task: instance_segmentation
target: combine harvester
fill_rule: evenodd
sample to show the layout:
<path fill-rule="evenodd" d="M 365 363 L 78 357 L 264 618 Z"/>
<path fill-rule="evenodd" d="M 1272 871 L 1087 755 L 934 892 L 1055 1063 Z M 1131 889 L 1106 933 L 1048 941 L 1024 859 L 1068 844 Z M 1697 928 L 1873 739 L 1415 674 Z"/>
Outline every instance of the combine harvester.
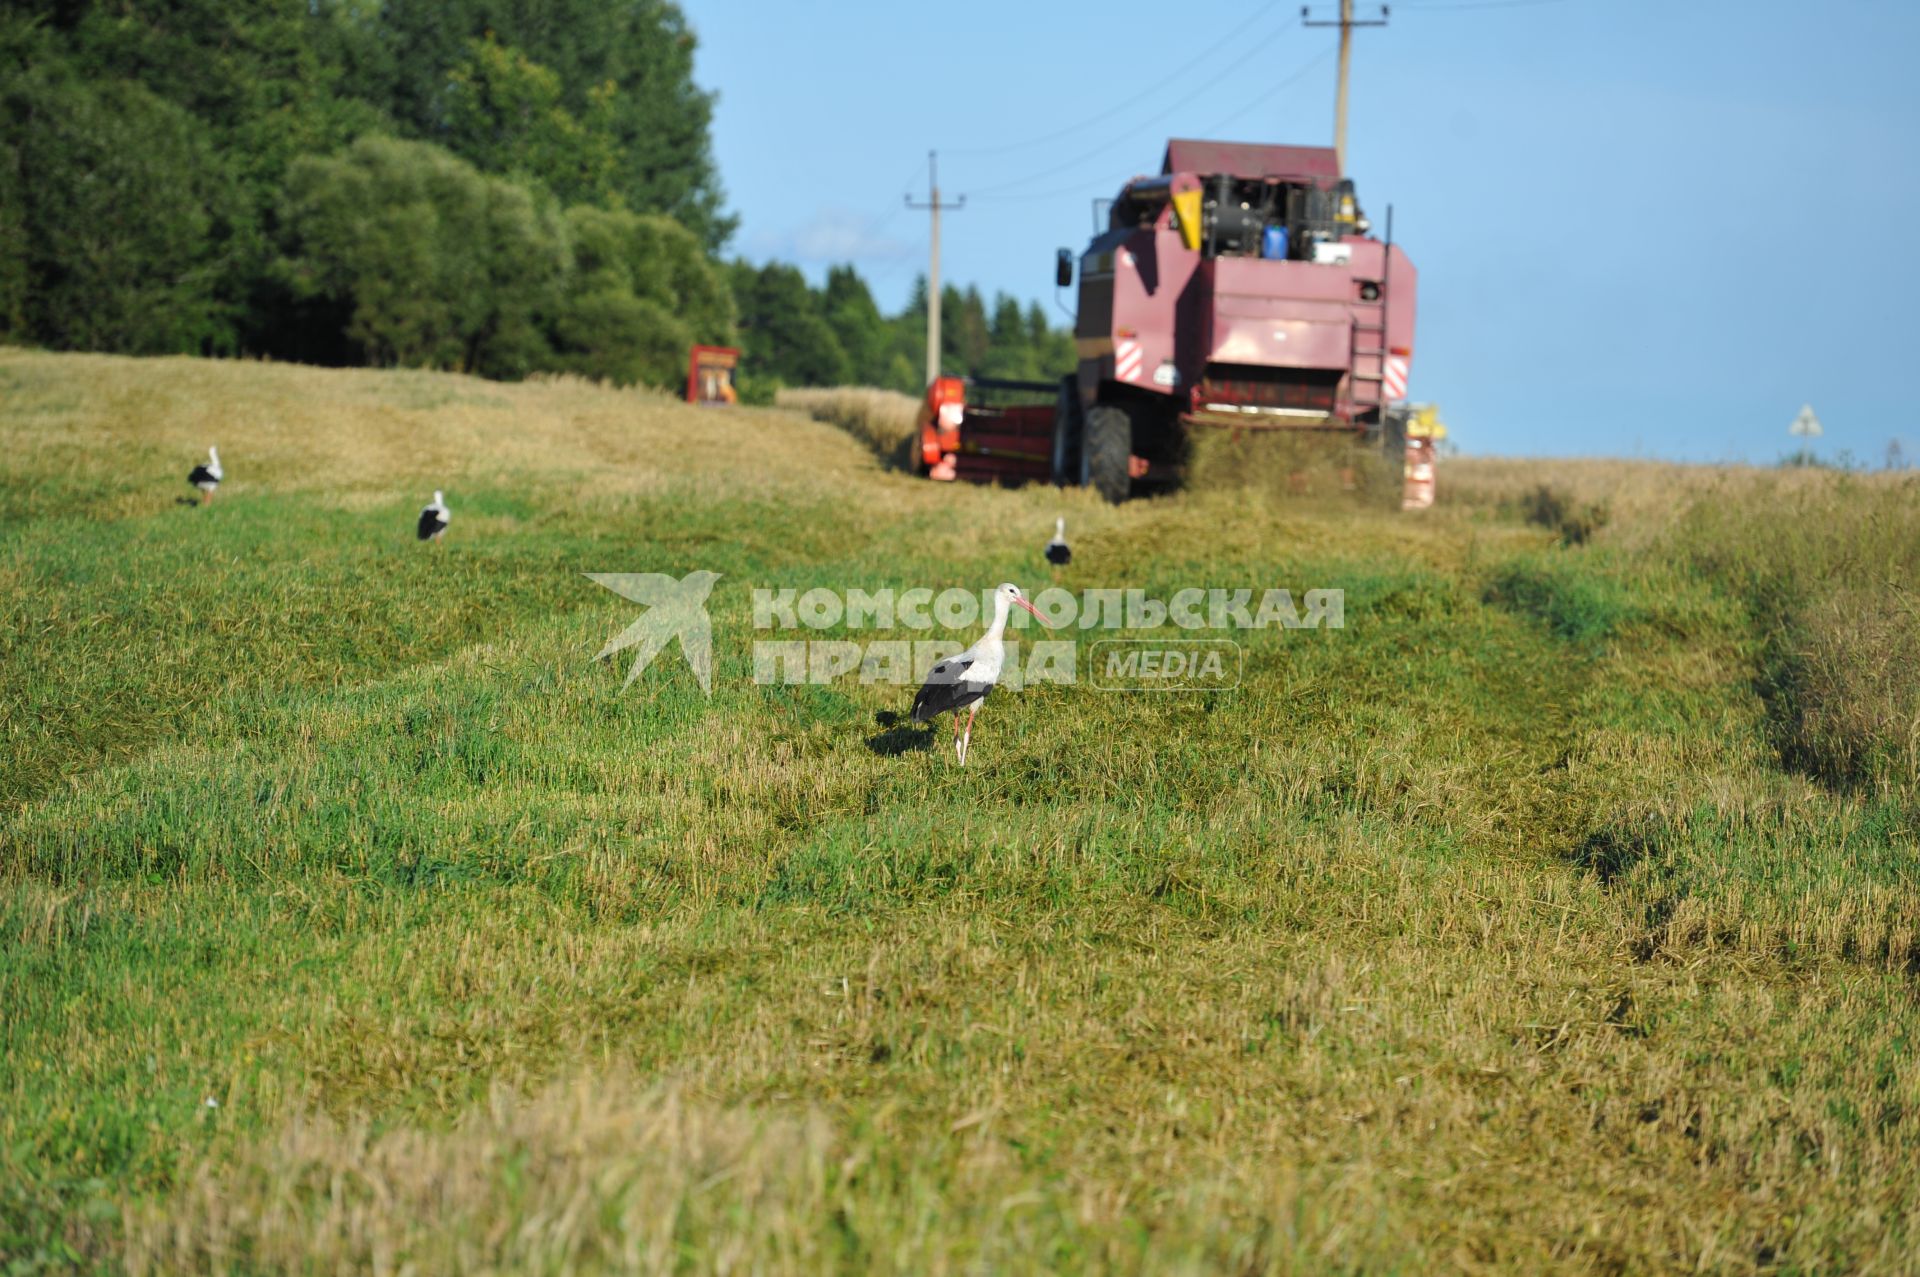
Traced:
<path fill-rule="evenodd" d="M 1091 485 L 1112 502 L 1179 484 L 1193 428 L 1332 432 L 1378 443 L 1405 464 L 1407 506 L 1431 504 L 1433 441 L 1444 432 L 1431 408 L 1405 403 L 1414 333 L 1416 270 L 1399 246 L 1375 236 L 1330 148 L 1175 140 L 1168 144 L 1161 174 L 1129 181 L 1111 204 L 1108 224 L 1080 257 L 1077 325 L 1078 371 L 1052 384 L 938 377 L 923 403 L 916 464 L 932 478 Z M 1072 284 L 1073 256 L 1061 249 L 1056 282 Z"/>

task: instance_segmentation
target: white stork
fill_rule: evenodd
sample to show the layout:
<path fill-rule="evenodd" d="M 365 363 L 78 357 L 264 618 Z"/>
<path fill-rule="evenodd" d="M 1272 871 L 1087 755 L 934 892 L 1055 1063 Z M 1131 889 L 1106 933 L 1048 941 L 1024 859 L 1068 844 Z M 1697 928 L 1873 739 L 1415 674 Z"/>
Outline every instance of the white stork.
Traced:
<path fill-rule="evenodd" d="M 1064 530 L 1064 516 L 1056 519 L 1056 531 L 1053 539 L 1045 546 L 1044 555 L 1048 563 L 1057 566 L 1064 566 L 1070 563 L 1071 551 L 1065 539 Z"/>
<path fill-rule="evenodd" d="M 223 478 L 223 471 L 217 453 L 217 447 L 210 446 L 207 461 L 194 467 L 189 476 L 189 482 L 200 491 L 202 504 L 210 502 L 216 489 Z"/>
<path fill-rule="evenodd" d="M 955 747 L 959 763 L 964 767 L 970 743 L 971 726 L 980 704 L 995 687 L 1000 676 L 1005 653 L 1002 637 L 1011 606 L 1017 605 L 1029 611 L 1045 625 L 1047 621 L 1014 583 L 1003 583 L 994 590 L 993 618 L 984 635 L 972 646 L 935 664 L 913 703 L 912 717 L 915 722 L 930 722 L 941 713 L 954 711 Z M 967 710 L 963 726 L 959 710 Z"/>
<path fill-rule="evenodd" d="M 445 504 L 442 490 L 435 490 L 432 501 L 420 511 L 417 527 L 418 539 L 422 541 L 437 541 L 446 531 L 450 522 L 450 508 Z"/>

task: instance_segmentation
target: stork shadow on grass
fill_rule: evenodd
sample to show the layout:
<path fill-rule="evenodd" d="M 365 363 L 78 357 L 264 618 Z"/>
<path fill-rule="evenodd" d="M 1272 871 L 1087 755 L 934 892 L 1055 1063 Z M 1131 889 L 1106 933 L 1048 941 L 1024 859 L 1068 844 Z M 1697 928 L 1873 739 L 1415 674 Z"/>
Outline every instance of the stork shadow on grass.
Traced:
<path fill-rule="evenodd" d="M 901 714 L 883 709 L 875 714 L 875 723 L 884 730 L 866 739 L 866 746 L 877 755 L 895 757 L 914 752 L 925 752 L 931 749 L 937 731 L 931 724 L 922 730 Z"/>

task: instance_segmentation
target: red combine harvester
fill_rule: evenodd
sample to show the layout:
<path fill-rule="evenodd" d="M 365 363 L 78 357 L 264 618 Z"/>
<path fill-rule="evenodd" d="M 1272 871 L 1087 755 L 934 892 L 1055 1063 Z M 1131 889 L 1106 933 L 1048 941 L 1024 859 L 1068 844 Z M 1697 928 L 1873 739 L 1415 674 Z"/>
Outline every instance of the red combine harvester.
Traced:
<path fill-rule="evenodd" d="M 1434 418 L 1404 404 L 1413 345 L 1416 270 L 1398 246 L 1375 236 L 1330 148 L 1175 140 L 1168 144 L 1161 174 L 1127 182 L 1111 205 L 1108 224 L 1079 258 L 1078 371 L 1056 383 L 936 379 L 922 408 L 918 463 L 933 478 L 1090 484 L 1113 501 L 1180 481 L 1189 428 L 1332 431 L 1381 440 L 1394 456 L 1405 450 L 1408 433 L 1425 438 Z M 1058 283 L 1072 283 L 1072 257 L 1061 249 Z M 1429 465 L 1431 443 L 1417 443 Z"/>

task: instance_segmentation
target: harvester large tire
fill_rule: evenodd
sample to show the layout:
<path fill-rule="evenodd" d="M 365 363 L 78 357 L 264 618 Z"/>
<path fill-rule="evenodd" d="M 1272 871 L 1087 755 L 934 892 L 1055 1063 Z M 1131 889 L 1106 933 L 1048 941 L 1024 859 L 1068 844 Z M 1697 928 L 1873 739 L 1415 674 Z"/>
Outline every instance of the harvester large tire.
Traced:
<path fill-rule="evenodd" d="M 1099 404 L 1087 411 L 1083 444 L 1087 482 L 1110 502 L 1120 503 L 1130 495 L 1131 483 L 1129 464 L 1132 448 L 1132 424 L 1130 416 L 1123 408 L 1109 404 Z"/>

